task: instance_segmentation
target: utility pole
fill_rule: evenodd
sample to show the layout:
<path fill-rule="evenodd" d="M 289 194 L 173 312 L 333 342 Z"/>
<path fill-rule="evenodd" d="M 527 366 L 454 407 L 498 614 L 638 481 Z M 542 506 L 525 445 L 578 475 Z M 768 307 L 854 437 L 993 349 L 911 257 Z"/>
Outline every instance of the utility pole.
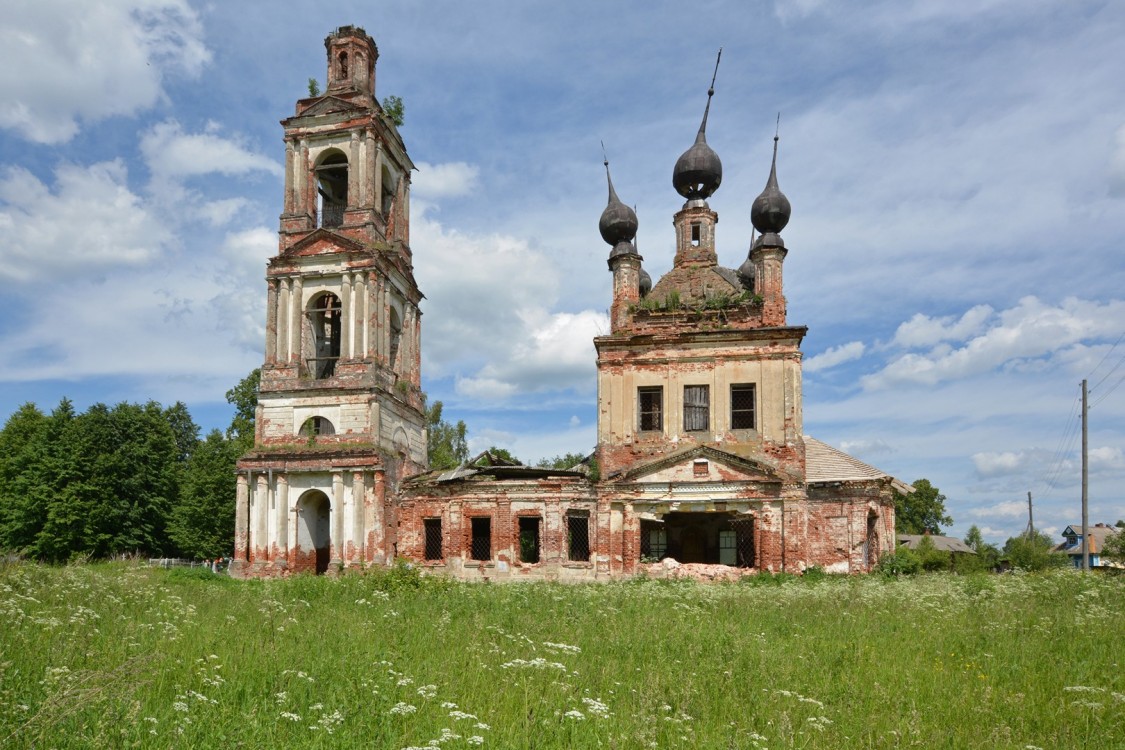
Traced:
<path fill-rule="evenodd" d="M 1029 520 L 1026 535 L 1029 540 L 1033 539 L 1035 534 L 1033 518 L 1032 494 L 1029 490 L 1027 494 L 1028 498 L 1028 508 Z"/>
<path fill-rule="evenodd" d="M 1082 463 L 1081 486 L 1082 520 L 1082 564 L 1081 568 L 1083 572 L 1089 572 L 1089 540 L 1088 517 L 1088 413 L 1087 390 L 1087 380 L 1083 379 L 1081 385 L 1082 407 Z"/>

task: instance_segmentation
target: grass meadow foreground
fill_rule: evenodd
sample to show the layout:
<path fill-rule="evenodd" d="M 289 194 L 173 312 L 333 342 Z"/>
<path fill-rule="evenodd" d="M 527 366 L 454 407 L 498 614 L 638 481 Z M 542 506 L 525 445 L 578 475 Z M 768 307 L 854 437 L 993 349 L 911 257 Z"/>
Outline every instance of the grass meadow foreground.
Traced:
<path fill-rule="evenodd" d="M 0 568 L 0 748 L 465 748 L 1125 748 L 1125 579 L 1073 573 L 969 577 L 752 579 L 749 583 L 712 585 L 644 580 L 593 585 L 468 585 L 397 570 L 331 578 L 241 582 L 196 571 L 166 571 L 121 564 L 50 567 L 19 563 Z"/>

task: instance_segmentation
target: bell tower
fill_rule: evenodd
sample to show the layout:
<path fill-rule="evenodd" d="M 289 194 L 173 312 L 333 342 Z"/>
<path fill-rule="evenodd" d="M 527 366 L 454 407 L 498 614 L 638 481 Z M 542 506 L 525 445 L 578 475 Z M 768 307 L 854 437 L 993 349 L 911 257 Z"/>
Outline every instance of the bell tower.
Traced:
<path fill-rule="evenodd" d="M 298 100 L 295 115 L 282 121 L 285 146 L 285 181 L 278 254 L 267 263 L 266 335 L 254 448 L 238 462 L 235 571 L 251 575 L 379 563 L 394 556 L 393 509 L 387 501 L 401 477 L 426 467 L 426 434 L 420 380 L 420 303 L 422 296 L 414 279 L 409 238 L 409 205 L 411 162 L 396 126 L 383 112 L 375 96 L 376 43 L 362 28 L 344 25 L 326 37 L 327 87 L 323 95 Z"/>

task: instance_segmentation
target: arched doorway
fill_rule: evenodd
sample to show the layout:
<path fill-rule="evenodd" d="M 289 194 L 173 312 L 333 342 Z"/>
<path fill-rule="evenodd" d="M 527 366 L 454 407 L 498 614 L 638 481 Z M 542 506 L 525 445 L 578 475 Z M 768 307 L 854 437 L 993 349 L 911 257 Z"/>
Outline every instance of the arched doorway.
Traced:
<path fill-rule="evenodd" d="M 311 562 L 318 575 L 327 571 L 330 557 L 331 543 L 331 527 L 330 522 L 331 504 L 326 494 L 318 490 L 312 490 L 305 493 L 298 502 L 298 528 L 297 543 L 298 565 L 303 567 Z"/>

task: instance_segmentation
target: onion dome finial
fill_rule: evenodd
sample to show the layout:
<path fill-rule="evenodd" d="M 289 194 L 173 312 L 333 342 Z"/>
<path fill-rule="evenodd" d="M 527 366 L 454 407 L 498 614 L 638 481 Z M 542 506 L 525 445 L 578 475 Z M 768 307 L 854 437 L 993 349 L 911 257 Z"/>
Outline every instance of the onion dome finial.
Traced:
<path fill-rule="evenodd" d="M 617 247 L 623 244 L 629 245 L 635 236 L 638 228 L 638 221 L 635 212 L 619 199 L 614 188 L 609 170 L 608 160 L 606 157 L 604 164 L 606 171 L 608 186 L 608 203 L 599 220 L 599 230 L 603 239 L 606 243 L 614 246 L 614 254 L 620 254 Z"/>
<path fill-rule="evenodd" d="M 779 138 L 775 132 L 773 156 L 770 174 L 765 188 L 752 204 L 751 213 L 751 220 L 754 227 L 763 234 L 762 243 L 781 243 L 780 239 L 777 235 L 788 223 L 791 212 L 791 208 L 788 198 L 779 190 L 776 174 L 777 147 Z"/>
<path fill-rule="evenodd" d="M 717 58 L 703 118 L 694 144 L 680 156 L 675 165 L 672 178 L 673 186 L 679 194 L 689 200 L 704 200 L 716 191 L 722 181 L 722 164 L 716 152 L 710 148 L 706 141 L 705 133 L 711 100 L 714 94 L 714 86 L 722 50 L 720 47 Z"/>

